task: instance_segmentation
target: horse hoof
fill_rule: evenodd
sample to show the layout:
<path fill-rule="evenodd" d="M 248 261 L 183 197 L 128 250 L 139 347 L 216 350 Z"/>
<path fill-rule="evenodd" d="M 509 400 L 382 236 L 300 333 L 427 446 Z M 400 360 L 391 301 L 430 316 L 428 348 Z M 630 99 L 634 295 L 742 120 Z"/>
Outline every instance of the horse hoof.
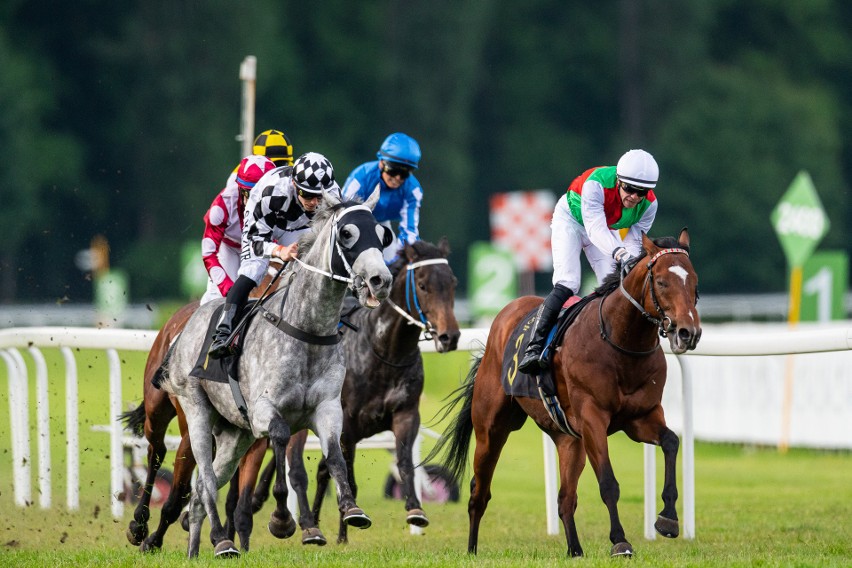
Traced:
<path fill-rule="evenodd" d="M 348 525 L 361 529 L 366 529 L 370 527 L 372 523 L 371 519 L 358 507 L 353 507 L 346 512 L 342 520 Z"/>
<path fill-rule="evenodd" d="M 162 549 L 158 546 L 145 540 L 139 545 L 140 552 L 145 553 L 149 553 L 158 552 Z"/>
<path fill-rule="evenodd" d="M 138 525 L 132 520 L 129 527 L 126 531 L 126 536 L 130 544 L 137 546 L 141 544 L 147 536 L 147 528 L 143 525 Z"/>
<path fill-rule="evenodd" d="M 214 551 L 217 558 L 228 558 L 237 557 L 241 554 L 233 542 L 233 541 L 225 539 L 227 540 L 220 541 L 215 547 Z"/>
<path fill-rule="evenodd" d="M 290 537 L 295 533 L 296 527 L 296 523 L 292 516 L 288 515 L 287 519 L 282 519 L 273 513 L 268 524 L 268 529 L 273 536 L 279 539 L 285 539 Z"/>
<path fill-rule="evenodd" d="M 179 519 L 180 526 L 182 527 L 184 531 L 189 532 L 189 526 L 188 511 L 183 511 L 180 516 Z"/>
<path fill-rule="evenodd" d="M 429 521 L 424 512 L 420 509 L 412 509 L 408 511 L 408 515 L 406 519 L 406 523 L 419 527 L 426 527 L 429 525 Z"/>
<path fill-rule="evenodd" d="M 611 557 L 617 557 L 621 556 L 626 557 L 632 557 L 633 553 L 632 545 L 627 542 L 622 542 L 613 546 L 611 550 Z"/>
<path fill-rule="evenodd" d="M 679 536 L 679 524 L 677 520 L 669 519 L 659 515 L 658 518 L 654 526 L 657 532 L 663 536 L 669 538 L 675 538 Z"/>
<path fill-rule="evenodd" d="M 322 533 L 318 528 L 314 527 L 303 530 L 302 543 L 304 545 L 312 545 L 323 546 L 327 544 L 327 540 Z"/>

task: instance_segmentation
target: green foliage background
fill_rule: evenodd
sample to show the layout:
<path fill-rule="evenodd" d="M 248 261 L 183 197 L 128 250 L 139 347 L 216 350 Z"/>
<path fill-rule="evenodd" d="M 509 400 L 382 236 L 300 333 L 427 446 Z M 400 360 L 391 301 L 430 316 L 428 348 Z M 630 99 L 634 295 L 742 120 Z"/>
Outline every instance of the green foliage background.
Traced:
<path fill-rule="evenodd" d="M 653 232 L 668 236 L 689 225 L 704 293 L 781 291 L 785 288 L 786 262 L 768 220 L 770 212 L 800 168 L 809 170 L 830 217 L 831 229 L 821 247 L 851 250 L 849 178 L 852 173 L 852 4 L 840 1 L 692 0 L 473 2 L 434 0 L 305 3 L 292 1 L 137 2 L 10 0 L 0 8 L 0 188 L 5 241 L 0 254 L 0 301 L 91 300 L 91 281 L 74 264 L 74 255 L 98 233 L 109 238 L 112 264 L 130 273 L 132 301 L 179 299 L 179 250 L 184 242 L 200 239 L 203 214 L 239 158 L 240 63 L 247 54 L 258 58 L 256 127 L 283 129 L 294 141 L 297 154 L 311 149 L 329 155 L 342 181 L 351 169 L 374 156 L 380 141 L 391 131 L 405 131 L 419 140 L 425 155 L 418 175 L 425 188 L 421 225 L 424 239 L 450 237 L 453 269 L 466 282 L 466 248 L 472 241 L 489 239 L 488 196 L 497 191 L 544 188 L 559 192 L 587 166 L 614 163 L 625 149 L 644 146 L 656 156 L 661 166 L 660 211 Z"/>

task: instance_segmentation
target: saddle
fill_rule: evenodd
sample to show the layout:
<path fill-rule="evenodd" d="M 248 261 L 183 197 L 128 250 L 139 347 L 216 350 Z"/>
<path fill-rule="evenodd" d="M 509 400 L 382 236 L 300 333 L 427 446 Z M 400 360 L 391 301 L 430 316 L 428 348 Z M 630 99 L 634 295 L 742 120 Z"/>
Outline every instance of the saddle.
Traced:
<path fill-rule="evenodd" d="M 521 396 L 541 399 L 550 416 L 563 432 L 579 437 L 568 424 L 564 414 L 557 400 L 553 370 L 551 364 L 552 354 L 561 343 L 568 329 L 585 306 L 599 295 L 593 293 L 582 298 L 574 296 L 567 301 L 561 310 L 556 323 L 550 331 L 541 356 L 548 362 L 548 366 L 538 375 L 534 376 L 518 371 L 518 364 L 531 338 L 538 307 L 524 316 L 513 331 L 503 355 L 501 379 L 505 393 L 510 396 Z"/>

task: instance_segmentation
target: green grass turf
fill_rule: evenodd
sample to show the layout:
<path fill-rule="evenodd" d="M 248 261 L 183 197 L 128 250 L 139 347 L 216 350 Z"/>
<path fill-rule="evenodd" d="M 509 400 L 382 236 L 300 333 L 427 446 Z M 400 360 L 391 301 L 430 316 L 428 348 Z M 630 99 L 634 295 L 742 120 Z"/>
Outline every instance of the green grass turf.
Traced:
<path fill-rule="evenodd" d="M 630 564 L 636 566 L 849 566 L 852 560 L 848 531 L 852 517 L 852 455 L 848 452 L 824 452 L 794 449 L 783 454 L 774 449 L 698 443 L 696 447 L 696 539 L 644 539 L 642 521 L 643 487 L 642 448 L 619 433 L 610 438 L 610 452 L 621 489 L 620 516 L 636 554 Z M 303 547 L 296 536 L 286 541 L 276 541 L 265 528 L 272 506 L 269 502 L 256 516 L 251 552 L 231 563 L 248 566 L 318 565 L 323 566 L 552 566 L 556 562 L 578 562 L 583 566 L 608 566 L 620 561 L 609 558 L 608 517 L 590 466 L 581 477 L 577 525 L 586 558 L 567 561 L 564 535 L 546 535 L 541 432 L 530 423 L 510 437 L 497 468 L 492 489 L 492 500 L 481 525 L 478 556 L 467 556 L 466 482 L 460 503 L 423 504 L 432 523 L 421 536 L 410 536 L 401 502 L 385 499 L 382 491 L 392 456 L 383 450 L 360 450 L 356 463 L 360 505 L 375 523 L 366 531 L 351 529 L 349 545 L 335 545 L 336 511 L 331 495 L 326 498 L 321 527 L 331 544 L 323 548 Z M 0 566 L 172 566 L 222 564 L 213 558 L 205 531 L 199 560 L 185 560 L 186 533 L 176 526 L 167 534 L 163 552 L 142 557 L 124 535 L 133 510 L 128 505 L 123 519 L 113 520 L 110 513 L 109 435 L 91 431 L 91 425 L 106 424 L 109 418 L 106 353 L 95 351 L 80 351 L 80 387 L 81 491 L 79 511 L 68 512 L 65 506 L 65 406 L 64 365 L 57 351 L 45 350 L 51 381 L 50 387 L 53 508 L 47 512 L 38 506 L 34 388 L 30 380 L 33 505 L 21 509 L 14 505 L 6 369 L 0 368 Z M 443 426 L 432 421 L 443 401 L 465 376 L 471 355 L 466 352 L 426 356 L 427 382 L 421 405 L 424 424 L 442 432 Z M 122 353 L 123 393 L 128 406 L 139 404 L 145 353 Z M 312 478 L 319 454 L 308 451 L 308 470 Z M 662 487 L 662 455 L 658 449 L 658 488 Z M 153 510 L 152 521 L 159 519 L 159 510 Z M 31 369 L 31 358 L 23 353 Z"/>

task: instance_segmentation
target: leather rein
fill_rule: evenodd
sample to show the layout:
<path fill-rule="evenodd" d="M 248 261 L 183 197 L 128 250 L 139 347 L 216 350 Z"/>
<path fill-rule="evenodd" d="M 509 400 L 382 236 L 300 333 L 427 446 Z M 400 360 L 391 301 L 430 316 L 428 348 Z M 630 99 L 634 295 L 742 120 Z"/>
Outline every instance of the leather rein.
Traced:
<path fill-rule="evenodd" d="M 632 305 L 637 308 L 645 319 L 657 328 L 658 334 L 656 345 L 652 349 L 645 351 L 632 351 L 618 345 L 610 338 L 606 330 L 602 310 L 604 301 L 609 294 L 600 300 L 599 307 L 599 324 L 601 338 L 618 351 L 625 354 L 636 357 L 648 356 L 657 351 L 660 346 L 659 337 L 667 337 L 674 329 L 673 322 L 660 305 L 655 290 L 653 282 L 653 268 L 656 262 L 661 256 L 672 253 L 689 255 L 686 250 L 679 248 L 666 248 L 657 252 L 646 264 L 647 272 L 642 289 L 642 296 L 645 297 L 646 291 L 650 291 L 651 298 L 659 317 L 655 317 L 646 310 L 623 286 L 624 278 L 624 273 L 620 272 L 619 289 Z"/>

